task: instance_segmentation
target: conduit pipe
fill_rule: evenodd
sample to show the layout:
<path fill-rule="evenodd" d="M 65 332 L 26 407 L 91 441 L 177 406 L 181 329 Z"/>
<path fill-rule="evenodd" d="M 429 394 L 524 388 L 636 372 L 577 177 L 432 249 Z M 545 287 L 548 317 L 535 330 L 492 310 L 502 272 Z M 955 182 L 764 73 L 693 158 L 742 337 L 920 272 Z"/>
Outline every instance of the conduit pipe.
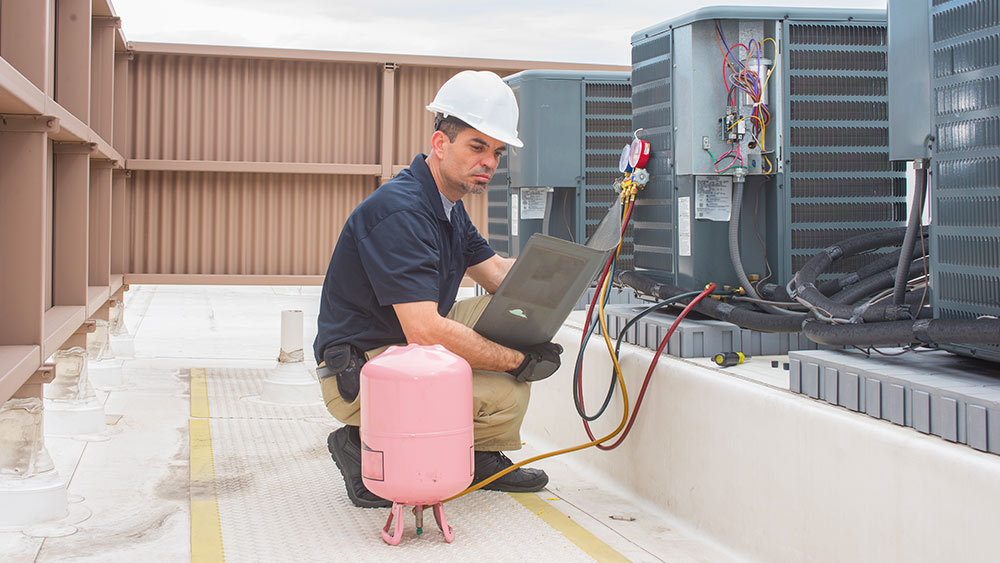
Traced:
<path fill-rule="evenodd" d="M 739 282 L 749 296 L 756 299 L 762 299 L 746 274 L 741 257 L 739 243 L 739 228 L 742 209 L 742 202 L 744 190 L 744 181 L 735 181 L 733 190 L 728 238 L 730 260 Z M 796 315 L 796 313 L 778 307 L 762 304 L 757 305 L 766 311 L 780 315 Z"/>
<path fill-rule="evenodd" d="M 896 271 L 893 295 L 893 303 L 898 306 L 903 305 L 906 289 L 906 284 L 909 279 L 908 275 L 909 265 L 911 261 L 921 225 L 926 189 L 927 172 L 926 167 L 928 162 L 924 159 L 918 159 L 913 162 L 913 167 L 917 171 L 915 186 L 909 219 L 901 249 L 901 253 Z"/>

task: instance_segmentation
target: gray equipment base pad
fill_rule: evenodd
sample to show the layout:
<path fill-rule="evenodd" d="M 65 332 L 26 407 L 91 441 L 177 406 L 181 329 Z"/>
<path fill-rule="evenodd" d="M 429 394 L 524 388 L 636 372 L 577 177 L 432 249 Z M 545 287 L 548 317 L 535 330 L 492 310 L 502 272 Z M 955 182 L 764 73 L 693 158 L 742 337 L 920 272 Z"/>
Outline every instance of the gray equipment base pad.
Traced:
<path fill-rule="evenodd" d="M 1000 454 L 1000 366 L 986 362 L 960 357 L 941 351 L 916 352 L 893 357 L 870 356 L 856 350 L 790 352 L 790 390 L 835 405 L 905 426 L 983 451 Z"/>
<path fill-rule="evenodd" d="M 731 323 L 715 320 L 695 320 L 685 319 L 675 331 L 667 345 L 666 352 L 670 355 L 683 358 L 711 357 L 718 353 L 741 352 L 749 356 L 782 355 L 792 350 L 814 350 L 820 347 L 800 333 L 765 333 L 741 328 Z M 629 329 L 623 341 L 655 350 L 676 317 L 660 312 L 654 312 L 642 318 Z M 619 333 L 630 320 L 651 305 L 644 303 L 640 305 L 608 305 L 604 310 L 610 336 L 617 339 Z"/>

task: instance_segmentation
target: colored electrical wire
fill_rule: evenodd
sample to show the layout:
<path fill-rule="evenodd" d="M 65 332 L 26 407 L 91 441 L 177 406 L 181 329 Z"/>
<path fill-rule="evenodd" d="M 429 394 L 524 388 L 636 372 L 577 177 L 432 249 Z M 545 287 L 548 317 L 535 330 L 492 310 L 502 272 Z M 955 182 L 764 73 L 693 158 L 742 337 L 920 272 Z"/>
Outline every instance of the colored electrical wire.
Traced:
<path fill-rule="evenodd" d="M 776 67 L 777 45 L 773 38 L 764 38 L 761 42 L 751 38 L 746 44 L 740 43 L 729 45 L 720 24 L 716 21 L 715 30 L 715 39 L 722 57 L 722 81 L 727 93 L 727 105 L 738 105 L 733 98 L 733 90 L 739 90 L 746 94 L 749 99 L 748 105 L 752 106 L 751 114 L 741 118 L 729 126 L 729 130 L 745 119 L 750 119 L 752 125 L 749 132 L 753 141 L 761 150 L 761 157 L 766 167 L 762 167 L 762 173 L 769 174 L 774 172 L 773 163 L 766 153 L 766 130 L 771 118 L 770 109 L 762 98 L 770 78 Z M 774 57 L 766 75 L 761 80 L 763 48 L 770 41 L 775 50 Z M 716 160 L 715 172 L 723 173 L 735 166 L 736 160 L 720 171 L 718 166 L 722 159 Z M 741 47 L 745 53 L 745 62 L 738 57 Z M 756 71 L 750 67 L 751 61 L 756 58 Z"/>

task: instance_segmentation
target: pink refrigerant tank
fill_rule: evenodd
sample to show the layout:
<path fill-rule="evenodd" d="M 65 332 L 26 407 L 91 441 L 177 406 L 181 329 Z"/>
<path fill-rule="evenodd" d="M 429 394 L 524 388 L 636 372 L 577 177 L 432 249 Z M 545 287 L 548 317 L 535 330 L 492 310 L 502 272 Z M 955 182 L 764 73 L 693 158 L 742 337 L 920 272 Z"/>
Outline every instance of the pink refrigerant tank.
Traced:
<path fill-rule="evenodd" d="M 468 488 L 474 474 L 472 383 L 471 368 L 465 360 L 439 345 L 425 346 L 411 344 L 404 347 L 392 347 L 364 365 L 361 372 L 361 426 L 363 482 L 370 491 L 394 502 L 382 534 L 383 540 L 397 546 L 402 537 L 404 506 L 415 506 L 418 536 L 422 531 L 423 508 L 430 505 L 447 542 L 453 541 L 453 532 L 445 519 L 441 501 Z M 390 533 L 394 519 L 396 528 Z"/>

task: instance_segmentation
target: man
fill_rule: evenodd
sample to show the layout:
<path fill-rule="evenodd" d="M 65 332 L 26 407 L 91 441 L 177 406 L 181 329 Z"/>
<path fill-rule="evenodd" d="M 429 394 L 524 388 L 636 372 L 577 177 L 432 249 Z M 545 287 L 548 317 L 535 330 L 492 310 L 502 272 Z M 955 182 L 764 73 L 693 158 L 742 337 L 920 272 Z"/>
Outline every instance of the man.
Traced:
<path fill-rule="evenodd" d="M 356 506 L 377 507 L 392 505 L 366 489 L 361 479 L 359 374 L 361 365 L 393 345 L 412 343 L 424 345 L 440 344 L 468 361 L 473 369 L 475 476 L 477 483 L 512 464 L 501 452 L 521 448 L 519 429 L 529 401 L 529 382 L 549 376 L 559 365 L 560 346 L 548 343 L 523 351 L 507 348 L 478 335 L 472 328 L 488 301 L 488 296 L 455 303 L 459 285 L 466 274 L 492 294 L 503 280 L 514 261 L 497 257 L 471 222 L 461 200 L 466 194 L 483 194 L 506 146 L 523 147 L 517 135 L 518 107 L 512 91 L 495 73 L 463 71 L 445 83 L 427 109 L 436 114 L 430 154 L 415 156 L 412 164 L 359 205 L 347 220 L 333 254 L 323 288 L 315 350 L 324 398 L 329 412 L 346 425 L 330 434 L 327 445 L 343 476 L 349 497 Z M 549 479 L 542 470 L 520 468 L 491 483 L 485 488 L 524 492 L 541 490 Z"/>

